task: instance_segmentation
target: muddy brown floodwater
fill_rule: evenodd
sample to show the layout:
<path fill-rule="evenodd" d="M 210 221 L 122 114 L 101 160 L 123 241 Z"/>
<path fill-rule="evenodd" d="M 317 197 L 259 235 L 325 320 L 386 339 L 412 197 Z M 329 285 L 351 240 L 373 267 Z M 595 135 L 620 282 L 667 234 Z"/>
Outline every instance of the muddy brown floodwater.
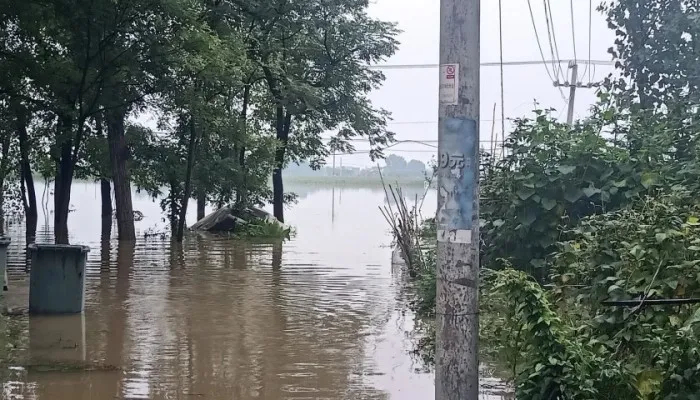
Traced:
<path fill-rule="evenodd" d="M 86 283 L 86 308 L 83 316 L 51 317 L 9 316 L 1 322 L 6 338 L 0 356 L 3 399 L 79 400 L 84 399 L 420 399 L 433 399 L 433 377 L 410 353 L 414 345 L 411 313 L 406 310 L 401 272 L 391 268 L 391 237 L 377 207 L 385 200 L 382 189 L 290 187 L 301 196 L 298 203 L 286 211 L 288 222 L 296 227 L 296 237 L 284 243 L 255 243 L 193 233 L 180 247 L 160 238 L 140 239 L 132 245 L 100 241 L 99 186 L 83 182 L 75 184 L 69 223 L 72 243 L 90 245 Z M 22 225 L 11 226 L 10 271 L 11 288 L 4 301 L 19 311 L 26 302 L 27 286 Z M 144 195 L 135 194 L 134 207 L 146 216 L 136 227 L 141 232 L 164 227 L 159 206 Z M 38 241 L 51 241 L 51 230 L 43 225 L 41 214 Z M 433 194 L 426 201 L 426 210 L 435 206 Z M 483 399 L 501 398 L 484 392 Z"/>

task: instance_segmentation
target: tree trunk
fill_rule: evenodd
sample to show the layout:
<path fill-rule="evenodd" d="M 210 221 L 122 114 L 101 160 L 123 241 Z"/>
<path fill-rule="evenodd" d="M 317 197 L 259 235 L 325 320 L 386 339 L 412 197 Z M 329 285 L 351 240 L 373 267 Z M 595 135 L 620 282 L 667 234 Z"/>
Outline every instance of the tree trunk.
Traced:
<path fill-rule="evenodd" d="M 291 113 L 285 113 L 283 106 L 278 106 L 276 113 L 276 126 L 277 138 L 280 142 L 275 153 L 275 166 L 272 177 L 273 183 L 273 214 L 280 222 L 284 222 L 284 193 L 282 171 L 284 164 L 286 150 L 291 122 Z"/>
<path fill-rule="evenodd" d="M 73 169 L 71 152 L 72 146 L 70 141 L 61 145 L 61 155 L 57 164 L 57 172 L 54 191 L 54 236 L 56 244 L 69 244 L 69 239 L 67 222 L 69 211 Z"/>
<path fill-rule="evenodd" d="M 196 141 L 197 139 L 195 121 L 194 115 L 190 115 L 190 135 L 188 147 L 188 152 L 186 172 L 184 190 L 178 223 L 178 226 L 176 240 L 181 243 L 184 237 L 186 213 L 187 215 L 188 202 L 191 196 L 191 179 L 196 149 Z"/>
<path fill-rule="evenodd" d="M 248 203 L 247 198 L 247 173 L 245 163 L 245 153 L 246 149 L 245 142 L 247 138 L 247 113 L 250 95 L 250 84 L 247 84 L 244 89 L 242 107 L 240 116 L 242 123 L 242 131 L 243 143 L 238 153 L 240 170 L 242 175 L 241 187 L 236 192 L 236 203 L 238 207 Z"/>
<path fill-rule="evenodd" d="M 5 233 L 5 219 L 3 207 L 5 198 L 4 197 L 5 188 L 4 186 L 7 174 L 9 173 L 9 158 L 11 139 L 11 133 L 8 131 L 6 131 L 2 140 L 2 159 L 0 163 L 0 236 L 3 236 Z"/>
<path fill-rule="evenodd" d="M 178 222 L 179 212 L 177 201 L 178 183 L 174 181 L 169 182 L 170 189 L 169 198 L 170 196 L 169 213 L 169 218 L 171 229 L 172 235 L 177 235 Z"/>
<path fill-rule="evenodd" d="M 101 200 L 101 240 L 104 242 L 109 242 L 111 237 L 112 221 L 112 216 L 113 210 L 111 198 L 111 184 L 109 179 L 103 176 L 100 180 Z M 104 137 L 103 125 L 102 120 L 102 115 L 98 114 L 95 118 L 95 123 L 97 132 L 96 133 L 98 137 Z"/>
<path fill-rule="evenodd" d="M 202 192 L 201 192 L 197 194 L 197 220 L 201 220 L 205 217 L 206 199 L 206 195 Z"/>
<path fill-rule="evenodd" d="M 29 147 L 27 129 L 27 120 L 23 109 L 19 109 L 16 115 L 17 128 L 19 141 L 20 155 L 20 177 L 22 181 L 23 193 L 23 202 L 26 224 L 26 243 L 29 244 L 35 241 L 38 218 L 38 211 L 36 195 L 34 183 L 29 156 Z"/>
<path fill-rule="evenodd" d="M 60 116 L 58 122 L 59 138 L 57 143 L 60 149 L 60 154 L 57 163 L 57 170 L 55 182 L 54 197 L 54 236 L 56 244 L 69 244 L 68 224 L 67 224 L 69 211 L 72 181 L 74 169 L 73 158 L 72 122 L 70 118 L 65 116 Z"/>
<path fill-rule="evenodd" d="M 112 221 L 112 215 L 113 211 L 111 199 L 111 185 L 108 179 L 104 178 L 100 179 L 101 199 L 102 208 L 101 206 L 102 229 L 101 230 L 102 240 L 109 240 L 111 235 Z"/>
<path fill-rule="evenodd" d="M 106 113 L 107 131 L 112 172 L 112 180 L 114 184 L 118 237 L 120 241 L 131 241 L 135 240 L 134 216 L 132 202 L 129 171 L 127 166 L 127 162 L 129 155 L 125 137 L 125 127 L 124 123 L 126 116 L 126 110 L 122 109 L 115 109 Z"/>

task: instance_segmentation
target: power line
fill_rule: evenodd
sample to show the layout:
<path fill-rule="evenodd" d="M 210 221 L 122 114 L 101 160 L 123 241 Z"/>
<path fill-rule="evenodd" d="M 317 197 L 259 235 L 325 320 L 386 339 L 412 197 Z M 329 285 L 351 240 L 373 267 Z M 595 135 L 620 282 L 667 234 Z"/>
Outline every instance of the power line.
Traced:
<path fill-rule="evenodd" d="M 543 0 L 543 2 L 545 13 L 545 18 L 547 30 L 547 36 L 549 44 L 550 52 L 551 56 L 553 60 L 552 64 L 552 68 L 554 72 L 556 80 L 560 79 L 559 73 L 560 65 L 559 66 L 559 71 L 557 68 L 557 62 L 554 62 L 560 57 L 555 57 L 554 46 L 552 40 L 552 29 L 550 25 L 547 6 L 547 1 Z"/>
<path fill-rule="evenodd" d="M 573 4 L 573 0 L 570 0 L 571 21 L 572 33 L 573 48 L 575 63 L 577 59 L 576 45 L 575 34 L 574 13 Z"/>
<path fill-rule="evenodd" d="M 592 32 L 592 0 L 589 0 L 589 25 L 588 56 L 589 62 L 591 59 L 591 54 Z M 592 83 L 591 74 L 590 62 L 588 63 L 586 67 L 588 71 L 589 79 L 589 84 Z"/>
<path fill-rule="evenodd" d="M 561 79 L 565 81 L 565 75 L 562 68 L 556 38 L 554 26 L 553 16 L 551 12 L 551 4 L 549 4 L 549 0 L 543 0 L 543 3 L 547 28 L 549 44 L 553 59 L 558 61 L 557 62 L 553 61 L 553 69 L 558 83 L 561 74 Z M 569 102 L 561 87 L 557 86 L 560 94 L 565 103 L 565 104 Z M 556 67 L 560 70 L 557 73 Z M 550 27 L 550 18 L 551 20 L 551 30 Z M 554 45 L 551 43 L 554 39 Z M 555 55 L 555 49 L 556 51 L 556 58 Z"/>
<path fill-rule="evenodd" d="M 384 70 L 417 69 L 429 69 L 438 68 L 440 64 L 385 64 L 383 65 L 375 65 L 367 67 L 370 69 Z M 575 60 L 571 59 L 552 60 L 542 59 L 544 60 L 530 61 L 504 61 L 503 66 L 519 66 L 534 65 L 547 64 L 554 62 L 563 63 L 567 63 Z M 614 65 L 614 61 L 598 60 L 591 60 L 588 62 L 592 65 Z M 485 62 L 480 64 L 483 67 L 489 67 L 500 66 L 501 62 Z M 588 63 L 585 61 L 580 61 L 580 63 Z"/>
<path fill-rule="evenodd" d="M 505 135 L 505 117 L 504 94 L 504 83 L 503 48 L 503 41 L 502 18 L 502 0 L 499 0 L 498 6 L 499 8 L 498 12 L 499 22 L 499 35 L 500 73 L 500 79 L 501 101 L 501 120 L 502 130 L 501 135 L 503 139 Z"/>
<path fill-rule="evenodd" d="M 420 121 L 390 121 L 386 123 L 389 125 L 411 125 L 434 124 L 438 124 L 438 120 L 424 120 Z M 480 122 L 497 122 L 503 120 L 501 119 L 498 118 L 494 119 L 480 119 Z M 504 119 L 507 120 L 507 118 Z"/>
<path fill-rule="evenodd" d="M 546 23 L 548 24 L 548 31 L 550 22 L 551 24 L 551 33 L 552 39 L 554 43 L 554 50 L 556 57 L 553 56 L 554 59 L 559 61 L 556 65 L 559 69 L 559 75 L 557 75 L 558 80 L 560 74 L 563 80 L 565 76 L 566 76 L 561 65 L 561 60 L 560 53 L 558 47 L 558 42 L 556 38 L 556 30 L 555 25 L 554 18 L 551 5 L 550 0 L 543 0 L 543 3 L 545 10 Z M 550 48 L 552 44 L 550 41 Z"/>
<path fill-rule="evenodd" d="M 548 75 L 552 81 L 556 81 L 555 80 L 552 76 L 546 63 L 544 54 L 539 37 L 538 33 L 530 0 L 527 0 L 531 19 L 536 39 L 539 50 L 542 60 L 544 63 L 545 69 Z"/>

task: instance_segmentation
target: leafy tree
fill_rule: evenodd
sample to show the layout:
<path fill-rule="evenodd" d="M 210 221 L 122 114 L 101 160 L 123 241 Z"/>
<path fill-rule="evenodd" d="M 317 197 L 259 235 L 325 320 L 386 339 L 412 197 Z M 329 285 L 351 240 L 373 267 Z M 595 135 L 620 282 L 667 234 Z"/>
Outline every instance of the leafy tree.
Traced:
<path fill-rule="evenodd" d="M 261 116 L 270 122 L 278 142 L 273 173 L 273 192 L 274 214 L 280 221 L 284 221 L 283 212 L 284 196 L 282 170 L 287 162 L 311 159 L 317 165 L 319 160 L 328 155 L 331 148 L 336 151 L 349 151 L 353 149 L 348 139 L 354 136 L 366 136 L 370 141 L 372 157 L 381 156 L 380 148 L 393 137 L 386 129 L 387 112 L 369 106 L 367 93 L 380 85 L 384 78 L 382 73 L 368 67 L 393 54 L 398 45 L 394 37 L 398 32 L 393 24 L 371 19 L 365 11 L 369 3 L 365 0 L 340 0 L 297 3 L 280 0 L 270 2 L 251 2 L 237 4 L 252 35 L 247 53 L 252 62 L 261 72 L 267 87 L 267 100 L 258 105 Z M 334 130 L 339 132 L 327 147 L 321 140 L 320 133 Z"/>
<path fill-rule="evenodd" d="M 688 104 L 697 104 L 700 99 L 700 51 L 695 44 L 700 34 L 700 26 L 696 17 L 700 9 L 700 3 L 696 0 L 618 0 L 603 3 L 600 8 L 607 16 L 609 26 L 617 35 L 614 48 L 609 50 L 618 61 L 617 66 L 622 75 L 613 82 L 616 89 L 628 93 L 625 100 L 632 103 L 637 101 L 645 109 L 664 106 L 681 107 Z"/>

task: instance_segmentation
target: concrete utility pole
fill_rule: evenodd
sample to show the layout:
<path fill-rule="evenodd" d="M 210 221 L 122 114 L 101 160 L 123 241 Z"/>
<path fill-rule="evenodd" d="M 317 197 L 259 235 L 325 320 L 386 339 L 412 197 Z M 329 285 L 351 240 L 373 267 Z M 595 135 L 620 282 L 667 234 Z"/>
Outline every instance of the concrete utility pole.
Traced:
<path fill-rule="evenodd" d="M 438 150 L 439 155 L 438 174 L 438 202 L 437 219 L 438 223 L 436 325 L 437 335 L 435 393 L 435 400 L 477 400 L 479 391 L 478 360 L 478 330 L 479 231 L 478 227 L 479 129 L 480 0 L 440 0 L 440 84 Z"/>
<path fill-rule="evenodd" d="M 573 124 L 574 107 L 575 101 L 575 95 L 578 82 L 578 64 L 575 62 L 570 62 L 569 67 L 572 71 L 572 77 L 570 85 L 570 91 L 568 108 L 567 121 L 568 126 Z"/>

